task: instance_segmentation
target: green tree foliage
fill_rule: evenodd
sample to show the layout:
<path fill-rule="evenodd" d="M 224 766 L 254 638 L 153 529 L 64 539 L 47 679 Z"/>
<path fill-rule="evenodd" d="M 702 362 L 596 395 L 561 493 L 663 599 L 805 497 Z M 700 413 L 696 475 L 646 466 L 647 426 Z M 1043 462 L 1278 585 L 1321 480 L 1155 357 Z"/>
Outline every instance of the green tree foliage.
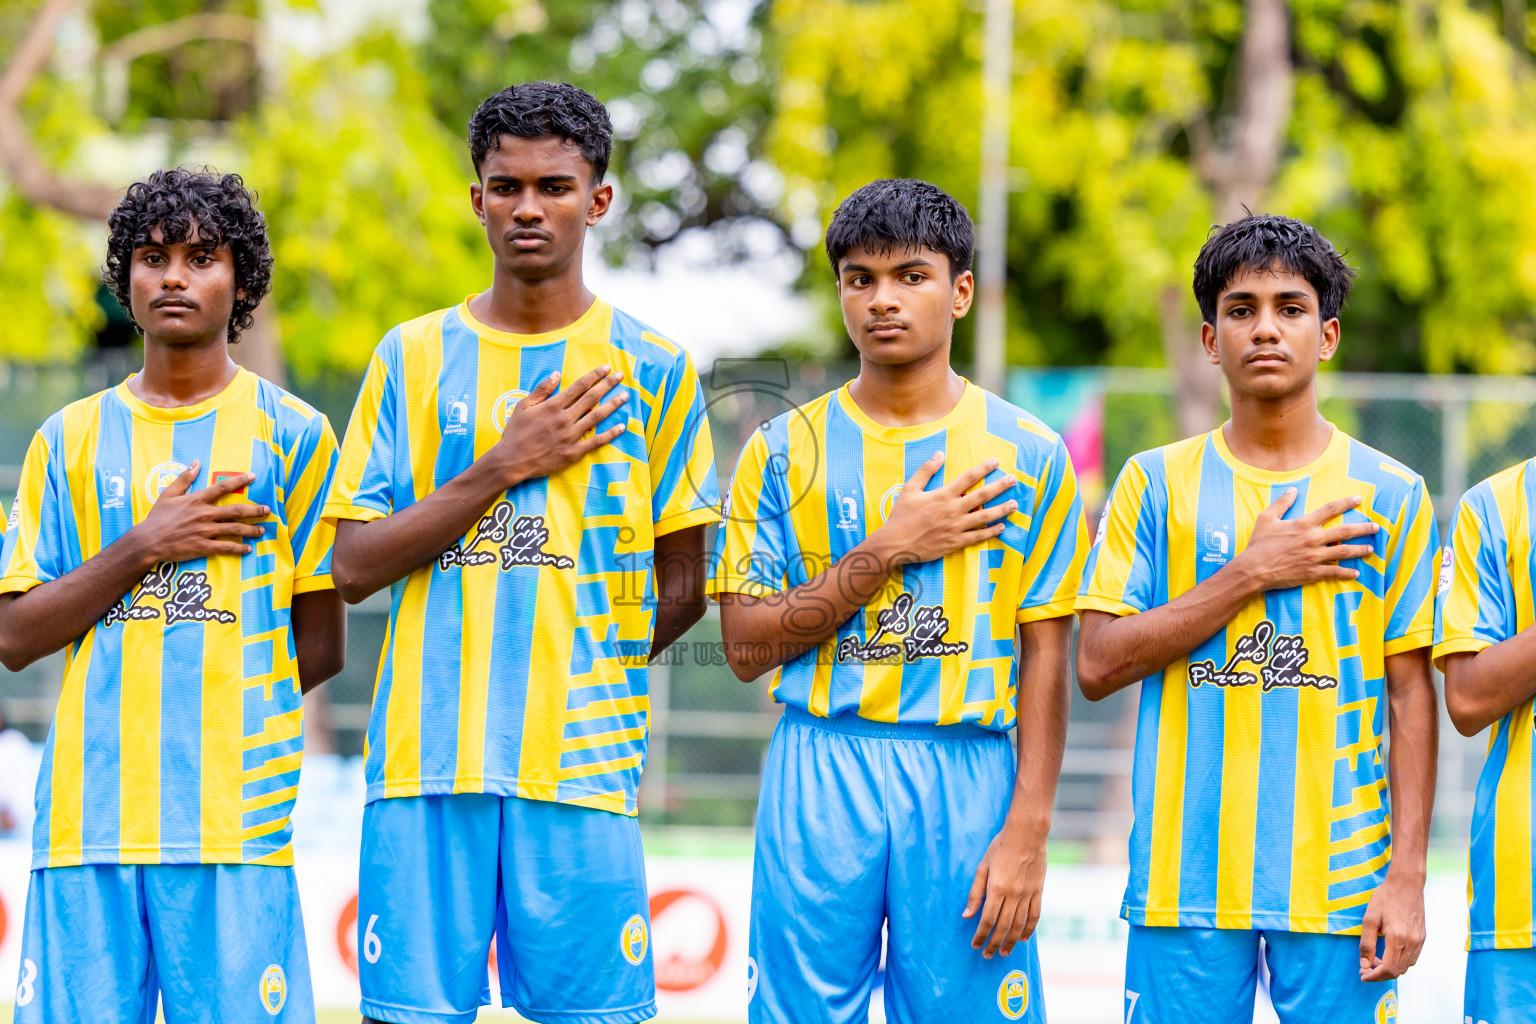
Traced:
<path fill-rule="evenodd" d="M 4 309 L 5 330 L 0 332 L 0 355 L 33 361 L 67 360 L 76 356 L 105 318 L 93 299 L 99 277 L 101 230 L 63 214 L 29 204 L 0 174 L 0 309 Z M 98 125 L 90 111 L 88 93 L 79 79 L 60 78 L 34 83 L 25 100 L 36 145 L 49 159 L 64 162 L 78 155 L 82 134 Z M 0 0 L 0 40 L 0 61 L 9 58 L 10 40 L 19 40 L 31 15 L 30 6 L 8 0 Z"/>
<path fill-rule="evenodd" d="M 414 54 L 389 35 L 358 41 L 321 59 L 291 59 L 275 92 L 239 131 L 248 183 L 259 190 L 261 206 L 271 226 L 275 262 L 274 291 L 288 365 L 302 378 L 324 369 L 362 367 L 384 331 L 397 323 L 454 303 L 489 282 L 490 267 L 482 230 L 471 212 L 468 187 L 472 174 L 465 145 L 435 117 Z"/>
<path fill-rule="evenodd" d="M 743 217 L 761 216 L 778 198 L 776 175 L 755 162 L 768 116 L 770 69 L 763 61 L 761 29 L 767 6 L 759 0 L 432 0 L 428 7 L 430 30 L 421 48 L 435 112 L 444 123 L 460 133 L 481 99 L 511 83 L 542 79 L 574 82 L 607 103 L 615 124 L 616 143 L 613 167 L 622 203 L 604 227 L 605 253 L 614 260 L 669 241 L 688 228 L 719 226 L 719 244 L 729 253 L 736 242 L 728 227 Z"/>
<path fill-rule="evenodd" d="M 458 300 L 490 279 L 482 231 L 469 209 L 465 122 L 482 97 L 511 82 L 541 78 L 578 82 L 610 104 L 619 138 L 614 163 L 622 200 L 602 229 L 606 255 L 617 261 L 667 242 L 689 228 L 714 226 L 724 256 L 742 243 L 733 226 L 760 216 L 779 199 L 777 175 L 758 158 L 771 78 L 761 53 L 764 12 L 757 0 L 433 0 L 421 33 L 383 24 L 338 41 L 313 0 L 97 0 L 69 31 L 74 49 L 33 86 L 24 114 L 39 146 L 59 173 L 123 184 L 155 163 L 200 162 L 239 172 L 258 193 L 270 226 L 276 258 L 274 300 L 285 357 L 300 378 L 328 369 L 357 369 L 390 325 Z M 71 357 L 86 348 L 103 315 L 93 302 L 102 228 L 29 206 L 0 184 L 0 295 L 12 329 L 0 336 L 0 355 L 30 359 Z M 192 38 L 142 54 L 116 68 L 106 56 L 152 32 L 213 15 L 247 23 L 278 10 L 289 20 L 311 18 L 310 46 L 274 43 L 271 25 L 258 26 L 257 47 L 238 38 Z M 37 0 L 0 0 L 0 26 L 19 39 L 37 9 Z"/>
<path fill-rule="evenodd" d="M 1292 0 L 1295 96 L 1280 173 L 1264 208 L 1312 220 L 1352 256 L 1362 277 L 1346 321 L 1342 366 L 1358 369 L 1524 371 L 1536 364 L 1536 80 L 1529 51 L 1504 41 L 1501 6 L 1456 1 Z M 1197 159 L 1227 131 L 1243 16 L 1242 0 L 1018 0 L 1016 18 L 1009 265 L 1010 363 L 1160 363 L 1158 296 L 1169 283 L 1187 287 L 1190 264 L 1215 215 Z M 981 6 L 957 0 L 779 0 L 771 22 L 783 55 L 768 151 L 788 180 L 782 214 L 811 236 L 844 194 L 873 177 L 896 174 L 931 178 L 974 207 L 979 157 Z M 818 267 L 817 288 L 831 287 Z"/>

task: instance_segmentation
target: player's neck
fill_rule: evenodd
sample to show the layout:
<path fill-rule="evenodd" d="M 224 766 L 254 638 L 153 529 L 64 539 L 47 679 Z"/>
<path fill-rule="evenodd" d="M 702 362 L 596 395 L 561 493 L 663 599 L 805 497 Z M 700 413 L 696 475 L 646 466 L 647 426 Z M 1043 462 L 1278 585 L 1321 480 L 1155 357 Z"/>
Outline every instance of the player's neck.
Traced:
<path fill-rule="evenodd" d="M 940 420 L 955 408 L 965 393 L 965 381 L 950 367 L 947 345 L 941 350 L 912 363 L 888 366 L 861 359 L 860 375 L 849 385 L 849 395 L 868 417 L 885 427 L 907 427 Z"/>
<path fill-rule="evenodd" d="M 581 252 L 577 251 L 569 267 L 551 277 L 535 279 L 517 278 L 498 265 L 495 270 L 491 288 L 470 300 L 469 307 L 472 316 L 487 327 L 508 333 L 530 335 L 557 331 L 577 321 L 593 304 L 595 296 L 585 285 L 581 269 Z"/>
<path fill-rule="evenodd" d="M 206 342 L 167 344 L 147 336 L 144 342 L 144 368 L 128 382 L 129 390 L 148 406 L 172 408 L 194 405 L 216 395 L 226 387 L 238 372 L 239 366 L 230 358 L 226 336 L 222 333 Z"/>
<path fill-rule="evenodd" d="M 1334 427 L 1319 413 L 1314 385 L 1309 383 L 1306 388 L 1292 395 L 1262 399 L 1232 393 L 1232 417 L 1220 428 L 1228 448 L 1235 457 L 1250 466 L 1268 471 L 1285 472 L 1305 467 L 1322 455 L 1333 437 Z"/>

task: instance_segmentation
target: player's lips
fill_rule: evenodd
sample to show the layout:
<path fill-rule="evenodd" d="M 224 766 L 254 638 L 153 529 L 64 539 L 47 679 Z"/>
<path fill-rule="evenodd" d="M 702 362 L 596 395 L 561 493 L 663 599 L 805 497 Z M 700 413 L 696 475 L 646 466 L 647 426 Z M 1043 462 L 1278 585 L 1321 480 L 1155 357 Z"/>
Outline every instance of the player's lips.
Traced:
<path fill-rule="evenodd" d="M 1246 361 L 1248 365 L 1257 366 L 1278 366 L 1288 362 L 1288 358 L 1277 352 L 1262 352 L 1249 357 Z"/>
<path fill-rule="evenodd" d="M 530 230 L 521 230 L 508 233 L 507 238 L 516 249 L 523 251 L 536 249 L 551 240 L 548 234 L 540 231 Z"/>
<path fill-rule="evenodd" d="M 870 322 L 866 327 L 866 332 L 878 338 L 886 339 L 894 337 L 907 329 L 906 325 L 899 322 L 889 321 Z"/>
<path fill-rule="evenodd" d="M 196 304 L 189 300 L 178 297 L 166 297 L 152 301 L 150 309 L 159 310 L 180 310 L 191 311 L 197 308 Z"/>

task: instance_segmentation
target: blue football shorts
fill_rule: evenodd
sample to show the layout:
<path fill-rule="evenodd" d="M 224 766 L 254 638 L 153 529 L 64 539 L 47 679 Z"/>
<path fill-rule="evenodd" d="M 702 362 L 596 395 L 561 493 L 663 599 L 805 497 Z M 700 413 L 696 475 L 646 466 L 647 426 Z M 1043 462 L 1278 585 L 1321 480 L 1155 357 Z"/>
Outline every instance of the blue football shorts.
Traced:
<path fill-rule="evenodd" d="M 1536 1024 L 1536 949 L 1474 950 L 1467 957 L 1464 997 L 1464 1024 Z"/>
<path fill-rule="evenodd" d="M 848 716 L 825 719 L 788 707 L 768 749 L 758 810 L 750 931 L 749 1018 L 755 1024 L 842 1024 L 866 1021 L 886 928 L 885 1013 L 891 1023 L 1045 1021 L 1038 958 L 1033 938 L 987 960 L 971 944 L 978 918 L 962 918 L 977 867 L 1002 825 L 1014 790 L 1016 763 L 1012 735 L 969 726 L 891 725 Z"/>
<path fill-rule="evenodd" d="M 207 865 L 91 865 L 33 870 L 26 907 L 14 1021 L 18 1024 L 153 1024 L 161 1000 L 167 1024 L 269 1024 L 274 1021 L 310 1024 L 315 1018 L 301 910 L 293 869 L 285 867 L 211 864 Z"/>
<path fill-rule="evenodd" d="M 1281 1024 L 1395 1024 L 1398 1018 L 1397 981 L 1362 982 L 1359 977 L 1359 936 L 1255 930 L 1131 926 L 1126 969 L 1125 1024 L 1222 1024 L 1252 1020 L 1262 957 L 1269 971 L 1269 995 Z"/>
<path fill-rule="evenodd" d="M 530 1020 L 552 1024 L 631 1024 L 655 1016 L 655 993 L 644 863 L 636 818 L 567 804 L 481 794 L 376 799 L 365 807 L 358 905 L 357 950 L 363 1014 L 378 1020 L 402 1024 L 473 1021 L 480 1006 L 490 1002 L 488 961 L 494 933 L 502 1002 Z"/>

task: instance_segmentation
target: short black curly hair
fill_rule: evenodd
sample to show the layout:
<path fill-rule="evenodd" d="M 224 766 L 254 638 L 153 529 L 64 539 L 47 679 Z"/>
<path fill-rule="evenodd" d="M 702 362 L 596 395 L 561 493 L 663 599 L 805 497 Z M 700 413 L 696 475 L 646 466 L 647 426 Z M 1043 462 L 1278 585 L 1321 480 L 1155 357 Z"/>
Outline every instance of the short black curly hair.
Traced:
<path fill-rule="evenodd" d="M 510 86 L 485 99 L 468 122 L 468 140 L 473 164 L 478 175 L 486 154 L 499 148 L 501 135 L 511 135 L 528 138 L 553 137 L 575 144 L 594 169 L 594 182 L 601 182 L 608 167 L 612 151 L 612 126 L 606 107 L 591 94 L 572 84 L 540 81 Z"/>
<path fill-rule="evenodd" d="M 1194 267 L 1193 290 L 1205 322 L 1215 325 L 1220 295 L 1235 278 L 1244 272 L 1283 271 L 1305 278 L 1317 294 L 1322 321 L 1338 318 L 1351 289 L 1355 273 L 1342 255 L 1314 227 L 1293 218 L 1275 215 L 1253 213 L 1214 228 L 1197 257 Z"/>
<path fill-rule="evenodd" d="M 150 243 L 152 229 L 159 227 L 166 243 L 184 242 L 194 238 L 230 248 L 234 261 L 236 286 L 242 293 L 236 295 L 228 327 L 228 341 L 233 344 L 253 323 L 253 312 L 270 290 L 273 264 L 265 219 L 256 207 L 255 197 L 238 174 L 219 174 L 210 169 L 169 168 L 155 171 L 145 180 L 130 185 L 109 218 L 109 239 L 103 281 L 110 287 L 123 309 L 131 314 L 130 270 L 133 250 Z"/>
<path fill-rule="evenodd" d="M 855 247 L 883 255 L 897 249 L 906 250 L 923 247 L 947 256 L 952 281 L 972 266 L 974 250 L 974 229 L 967 211 L 950 193 L 928 182 L 915 179 L 880 179 L 863 186 L 844 199 L 835 212 L 825 235 L 825 250 L 835 275 L 840 273 L 840 261 Z"/>

